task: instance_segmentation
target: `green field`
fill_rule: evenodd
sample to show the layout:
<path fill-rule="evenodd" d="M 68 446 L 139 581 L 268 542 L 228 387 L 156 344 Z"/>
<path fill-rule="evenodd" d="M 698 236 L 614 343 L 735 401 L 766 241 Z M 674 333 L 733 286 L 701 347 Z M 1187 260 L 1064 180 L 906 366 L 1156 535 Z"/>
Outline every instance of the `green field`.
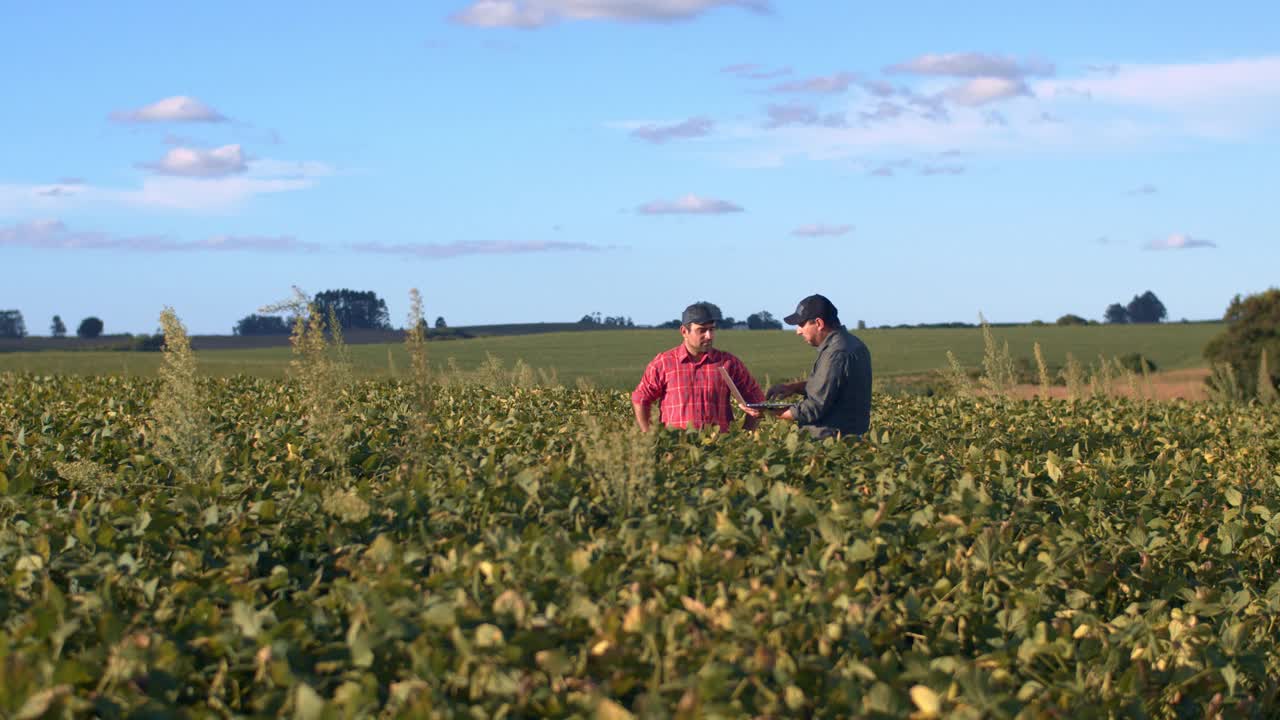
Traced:
<path fill-rule="evenodd" d="M 1276 717 L 1280 695 L 1280 475 L 1280 419 L 1274 405 L 1166 404 L 1097 397 L 1077 402 L 976 398 L 879 397 L 863 442 L 815 441 L 783 422 L 767 421 L 757 433 L 635 433 L 625 392 L 568 388 L 421 387 L 407 382 L 289 382 L 247 377 L 213 380 L 0 376 L 0 717 L 412 717 L 735 718 L 739 717 L 926 718 Z"/>
<path fill-rule="evenodd" d="M 678 330 L 623 330 L 492 337 L 429 343 L 430 360 L 443 370 L 450 356 L 464 369 L 473 369 L 485 361 L 488 353 L 501 359 L 508 367 L 519 358 L 534 368 L 555 369 L 561 382 L 572 384 L 581 376 L 604 388 L 633 387 L 646 363 L 658 352 L 679 343 Z M 1033 343 L 1040 342 L 1049 365 L 1062 365 L 1068 351 L 1083 363 L 1096 362 L 1100 353 L 1110 357 L 1139 351 L 1153 360 L 1162 371 L 1204 366 L 1202 350 L 1207 341 L 1223 329 L 1216 323 L 1067 327 L 1001 327 L 992 329 L 998 342 L 1008 341 L 1012 356 L 1031 358 Z M 977 329 L 877 329 L 858 332 L 871 349 L 876 375 L 880 378 L 931 372 L 946 365 L 946 351 L 951 350 L 968 367 L 979 365 L 983 354 L 982 333 Z M 727 331 L 720 333 L 716 345 L 740 356 L 759 379 L 803 376 L 811 364 L 815 352 L 791 332 Z M 46 352 L 0 354 L 0 370 L 69 374 L 154 374 L 161 358 L 157 352 Z M 292 354 L 285 348 L 198 352 L 201 372 L 214 376 L 250 375 L 264 377 L 283 377 Z M 375 377 L 405 370 L 408 360 L 401 345 L 352 345 L 349 349 L 358 376 Z"/>

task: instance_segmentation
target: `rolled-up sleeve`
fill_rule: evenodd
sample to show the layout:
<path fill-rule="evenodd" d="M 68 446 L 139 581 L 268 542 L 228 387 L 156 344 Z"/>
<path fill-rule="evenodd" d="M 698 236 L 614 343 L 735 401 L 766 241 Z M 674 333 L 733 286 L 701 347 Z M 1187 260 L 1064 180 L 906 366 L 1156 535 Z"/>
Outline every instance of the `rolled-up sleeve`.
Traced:
<path fill-rule="evenodd" d="M 819 358 L 805 386 L 805 399 L 793 406 L 792 415 L 796 422 L 802 425 L 814 424 L 828 413 L 839 397 L 848 376 L 847 367 L 849 356 L 844 352 L 832 352 L 823 355 Z"/>
<path fill-rule="evenodd" d="M 646 368 L 639 383 L 631 395 L 633 404 L 648 405 L 661 398 L 665 391 L 665 378 L 662 370 L 661 355 L 652 360 Z"/>

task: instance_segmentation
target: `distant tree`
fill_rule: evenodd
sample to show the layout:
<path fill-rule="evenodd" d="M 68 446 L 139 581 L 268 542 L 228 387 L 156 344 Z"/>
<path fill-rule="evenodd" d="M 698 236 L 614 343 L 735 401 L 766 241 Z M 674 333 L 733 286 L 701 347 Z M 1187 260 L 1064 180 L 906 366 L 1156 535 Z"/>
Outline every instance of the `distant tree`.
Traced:
<path fill-rule="evenodd" d="M 448 328 L 446 321 L 442 316 L 438 316 L 435 321 L 434 325 L 436 329 L 440 330 Z"/>
<path fill-rule="evenodd" d="M 389 314 L 385 302 L 372 291 L 355 291 L 347 289 L 321 291 L 311 300 L 321 316 L 327 319 L 331 310 L 342 329 L 365 329 L 386 330 L 391 329 Z"/>
<path fill-rule="evenodd" d="M 782 329 L 782 323 L 773 317 L 771 313 L 766 310 L 763 310 L 748 316 L 747 321 L 748 328 L 753 330 L 764 329 Z"/>
<path fill-rule="evenodd" d="M 233 334 L 240 336 L 287 335 L 292 331 L 289 324 L 280 316 L 252 314 L 238 320 L 233 329 Z"/>
<path fill-rule="evenodd" d="M 867 326 L 865 320 L 857 320 L 857 326 L 856 326 L 858 330 L 866 330 Z"/>
<path fill-rule="evenodd" d="M 736 319 L 731 316 L 722 316 L 721 320 L 717 321 L 717 329 L 732 329 L 737 323 Z"/>
<path fill-rule="evenodd" d="M 52 337 L 60 338 L 66 336 L 67 328 L 59 315 L 54 315 L 51 322 L 50 331 Z"/>
<path fill-rule="evenodd" d="M 678 328 L 682 325 L 679 319 L 674 319 L 659 324 L 655 327 L 662 329 L 673 329 Z"/>
<path fill-rule="evenodd" d="M 1244 297 L 1235 295 L 1223 317 L 1228 327 L 1208 343 L 1204 351 L 1205 357 L 1214 364 L 1225 363 L 1232 367 L 1241 385 L 1251 395 L 1257 392 L 1261 356 L 1266 351 L 1268 372 L 1273 385 L 1280 384 L 1280 376 L 1276 372 L 1280 367 L 1280 289 L 1273 288 L 1261 293 Z"/>
<path fill-rule="evenodd" d="M 579 320 L 579 324 L 588 325 L 595 325 L 602 324 L 601 314 L 598 312 L 593 313 L 589 313 L 585 315 Z"/>
<path fill-rule="evenodd" d="M 104 328 L 104 324 L 102 320 L 93 316 L 83 318 L 76 331 L 78 337 L 87 339 L 91 339 L 100 336 Z"/>
<path fill-rule="evenodd" d="M 1165 319 L 1168 313 L 1164 305 L 1152 291 L 1148 290 L 1141 295 L 1136 295 L 1126 307 L 1129 322 L 1136 323 L 1158 323 Z"/>
<path fill-rule="evenodd" d="M 1114 324 L 1122 324 L 1130 322 L 1129 312 L 1126 307 L 1118 303 L 1113 303 L 1107 307 L 1104 313 L 1104 317 L 1106 322 Z"/>
<path fill-rule="evenodd" d="M 601 324 L 606 327 L 625 328 L 630 328 L 634 327 L 634 323 L 630 317 L 618 316 L 614 317 L 605 317 Z"/>
<path fill-rule="evenodd" d="M 1067 314 L 1060 317 L 1056 320 L 1055 324 L 1060 326 L 1081 325 L 1087 325 L 1088 321 L 1084 318 L 1074 314 Z"/>
<path fill-rule="evenodd" d="M 0 312 L 0 337 L 5 338 L 21 338 L 25 337 L 27 333 L 23 316 L 19 310 L 6 310 Z"/>

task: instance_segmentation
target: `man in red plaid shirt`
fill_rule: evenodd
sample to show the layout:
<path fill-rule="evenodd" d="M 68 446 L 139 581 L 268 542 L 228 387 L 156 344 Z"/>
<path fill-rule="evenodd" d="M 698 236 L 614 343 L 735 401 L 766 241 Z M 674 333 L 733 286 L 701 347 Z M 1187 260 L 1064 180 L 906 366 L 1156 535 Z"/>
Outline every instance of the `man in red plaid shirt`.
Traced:
<path fill-rule="evenodd" d="M 714 424 L 726 432 L 734 419 L 730 391 L 717 370 L 724 365 L 747 403 L 761 402 L 764 397 L 760 388 L 741 361 L 735 355 L 712 348 L 719 318 L 718 308 L 702 301 L 686 308 L 682 316 L 680 330 L 683 340 L 681 345 L 659 354 L 650 362 L 631 397 L 636 419 L 641 430 L 647 432 L 650 428 L 650 406 L 655 401 L 660 402 L 660 419 L 666 426 L 674 428 L 699 427 Z M 742 408 L 747 415 L 744 425 L 745 429 L 753 429 L 759 421 L 760 411 L 749 408 Z"/>

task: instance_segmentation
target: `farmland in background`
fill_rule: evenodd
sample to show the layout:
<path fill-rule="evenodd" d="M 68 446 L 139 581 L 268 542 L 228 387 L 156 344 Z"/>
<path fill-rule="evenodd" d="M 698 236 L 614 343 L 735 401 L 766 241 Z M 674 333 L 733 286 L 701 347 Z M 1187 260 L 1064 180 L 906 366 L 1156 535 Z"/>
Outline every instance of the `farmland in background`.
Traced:
<path fill-rule="evenodd" d="M 598 330 L 478 338 L 427 343 L 430 360 L 439 372 L 446 370 L 449 357 L 465 370 L 475 369 L 492 354 L 509 367 L 521 360 L 534 368 L 555 369 L 561 382 L 572 385 L 581 377 L 602 388 L 631 388 L 653 355 L 680 342 L 677 330 Z M 992 328 L 997 341 L 1008 342 L 1012 357 L 1032 358 L 1032 345 L 1039 341 L 1049 365 L 1062 366 L 1069 351 L 1081 363 L 1096 363 L 1100 354 L 1109 358 L 1137 352 L 1153 360 L 1161 371 L 1204 367 L 1202 351 L 1209 339 L 1223 330 L 1220 323 L 1169 323 L 1156 325 L 1022 326 Z M 981 363 L 984 347 L 980 329 L 875 329 L 856 332 L 871 348 L 877 378 L 926 374 L 945 366 L 948 349 L 966 366 L 975 367 Z M 159 353 L 129 352 L 69 352 L 47 351 L 0 353 L 0 370 L 46 373 L 154 375 L 161 358 Z M 741 356 L 758 379 L 803 376 L 811 365 L 815 353 L 790 331 L 722 331 L 717 338 L 717 346 Z M 197 351 L 202 374 L 224 377 L 240 374 L 279 378 L 285 375 L 291 355 L 288 348 Z M 354 373 L 361 377 L 381 377 L 404 372 L 409 362 L 401 343 L 349 345 Z"/>

